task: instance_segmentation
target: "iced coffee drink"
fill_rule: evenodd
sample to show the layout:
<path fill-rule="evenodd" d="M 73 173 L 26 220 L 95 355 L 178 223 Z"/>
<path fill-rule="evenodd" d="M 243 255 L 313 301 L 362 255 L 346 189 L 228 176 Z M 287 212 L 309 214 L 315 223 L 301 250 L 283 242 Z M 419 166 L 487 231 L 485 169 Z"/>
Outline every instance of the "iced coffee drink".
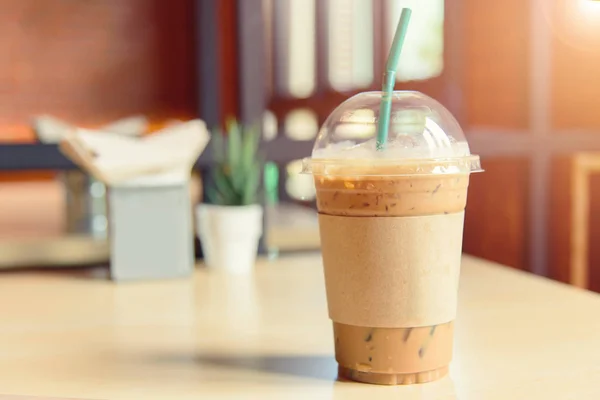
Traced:
<path fill-rule="evenodd" d="M 333 321 L 335 352 L 341 377 L 363 382 L 382 384 L 404 384 L 428 382 L 446 374 L 452 357 L 453 323 L 455 319 L 465 205 L 470 172 L 479 170 L 479 157 L 471 155 L 456 121 L 439 103 L 419 93 L 396 92 L 392 109 L 403 116 L 402 123 L 392 125 L 393 132 L 388 148 L 376 151 L 373 138 L 368 135 L 352 140 L 337 134 L 358 129 L 340 128 L 352 121 L 357 109 L 376 111 L 378 93 L 365 93 L 354 97 L 336 109 L 322 128 L 311 159 L 305 161 L 306 170 L 313 174 L 316 188 L 329 314 Z M 410 109 L 412 117 L 407 125 L 405 109 Z"/>

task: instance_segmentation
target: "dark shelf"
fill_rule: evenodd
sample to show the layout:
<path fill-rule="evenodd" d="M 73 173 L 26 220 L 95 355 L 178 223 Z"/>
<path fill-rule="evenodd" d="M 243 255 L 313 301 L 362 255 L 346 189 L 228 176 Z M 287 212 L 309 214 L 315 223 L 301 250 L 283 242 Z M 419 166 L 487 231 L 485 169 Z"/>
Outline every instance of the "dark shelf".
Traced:
<path fill-rule="evenodd" d="M 32 143 L 30 144 L 0 144 L 0 171 L 15 171 L 38 170 L 64 170 L 77 169 L 78 167 L 62 154 L 56 144 L 48 144 Z M 194 168 L 200 168 L 210 165 L 211 159 L 210 155 L 205 151 L 196 164 Z"/>
<path fill-rule="evenodd" d="M 33 143 L 29 144 L 0 144 L 0 171 L 52 170 L 66 170 L 75 169 L 78 167 L 62 154 L 56 144 L 48 144 Z M 274 140 L 264 143 L 263 146 L 268 160 L 281 164 L 310 155 L 312 148 L 312 142 L 298 141 L 294 141 L 289 139 L 284 136 L 279 136 Z M 209 148 L 207 148 L 198 160 L 195 166 L 196 169 L 207 167 L 211 165 L 213 159 Z"/>
<path fill-rule="evenodd" d="M 39 170 L 65 170 L 78 168 L 72 162 L 63 155 L 55 144 L 45 144 L 34 143 L 30 144 L 0 144 L 0 171 Z"/>

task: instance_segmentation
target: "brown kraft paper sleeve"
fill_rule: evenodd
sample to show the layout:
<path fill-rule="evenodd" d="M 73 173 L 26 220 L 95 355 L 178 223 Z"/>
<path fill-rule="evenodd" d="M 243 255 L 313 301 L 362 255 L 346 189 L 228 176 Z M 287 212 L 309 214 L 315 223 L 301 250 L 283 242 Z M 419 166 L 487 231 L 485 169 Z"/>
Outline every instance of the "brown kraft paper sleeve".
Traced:
<path fill-rule="evenodd" d="M 320 230 L 329 314 L 333 321 L 349 325 L 373 327 L 413 327 L 437 325 L 454 320 L 456 315 L 458 284 L 460 269 L 464 212 L 426 216 L 394 217 L 355 217 L 319 215 Z"/>

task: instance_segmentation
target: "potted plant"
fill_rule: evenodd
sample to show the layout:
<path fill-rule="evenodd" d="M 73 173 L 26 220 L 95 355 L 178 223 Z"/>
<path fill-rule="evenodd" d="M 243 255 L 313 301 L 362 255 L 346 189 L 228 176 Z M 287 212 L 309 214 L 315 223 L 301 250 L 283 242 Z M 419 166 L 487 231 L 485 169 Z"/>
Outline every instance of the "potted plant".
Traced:
<path fill-rule="evenodd" d="M 199 204 L 196 210 L 197 228 L 206 264 L 210 268 L 237 273 L 246 273 L 252 270 L 256 259 L 259 240 L 262 234 L 263 209 L 259 201 L 262 161 L 260 155 L 260 132 L 258 127 L 244 127 L 234 120 L 228 120 L 226 126 L 226 132 L 215 130 L 210 141 L 215 164 L 205 190 L 208 202 Z"/>

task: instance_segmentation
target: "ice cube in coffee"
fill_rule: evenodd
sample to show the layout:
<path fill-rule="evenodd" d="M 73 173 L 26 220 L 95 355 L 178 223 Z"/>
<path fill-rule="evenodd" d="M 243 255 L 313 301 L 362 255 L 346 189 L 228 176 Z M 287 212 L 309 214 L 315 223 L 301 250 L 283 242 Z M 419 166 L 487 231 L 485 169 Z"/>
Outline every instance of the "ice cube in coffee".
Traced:
<path fill-rule="evenodd" d="M 459 124 L 441 104 L 421 93 L 399 91 L 393 93 L 387 144 L 381 148 L 376 147 L 376 136 L 382 92 L 367 92 L 352 97 L 333 111 L 319 132 L 311 158 L 304 159 L 304 171 L 313 175 L 315 182 L 329 315 L 333 322 L 335 353 L 341 377 L 368 383 L 401 384 L 428 382 L 446 375 L 451 360 L 461 254 L 464 214 L 470 173 L 481 171 L 479 157 L 472 154 Z"/>

